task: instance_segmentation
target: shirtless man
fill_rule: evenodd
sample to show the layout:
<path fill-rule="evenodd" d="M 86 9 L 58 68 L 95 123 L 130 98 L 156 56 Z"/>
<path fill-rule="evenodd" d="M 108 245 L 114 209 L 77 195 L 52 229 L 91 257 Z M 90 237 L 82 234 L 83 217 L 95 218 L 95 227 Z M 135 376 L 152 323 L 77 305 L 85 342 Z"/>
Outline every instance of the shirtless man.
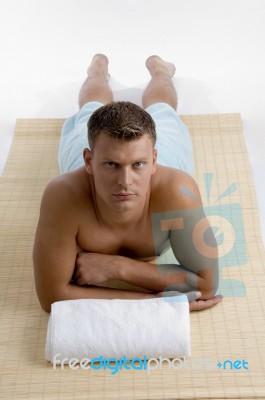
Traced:
<path fill-rule="evenodd" d="M 97 53 L 93 58 L 87 72 L 88 76 L 81 89 L 79 98 L 80 112 L 65 121 L 62 133 L 59 155 L 60 175 L 49 183 L 43 194 L 33 253 L 36 289 L 42 308 L 49 313 L 54 301 L 85 298 L 102 299 L 141 299 L 176 294 L 175 291 L 189 293 L 190 310 L 201 310 L 214 306 L 222 300 L 222 296 L 215 296 L 218 288 L 218 255 L 214 237 L 203 212 L 198 187 L 190 174 L 192 170 L 192 156 L 191 143 L 187 129 L 176 113 L 177 96 L 171 79 L 175 72 L 175 66 L 156 56 L 147 58 L 146 65 L 152 78 L 143 94 L 143 108 L 128 102 L 113 102 L 113 96 L 109 85 L 108 60 L 106 56 Z M 180 265 L 176 264 L 157 265 L 148 261 L 155 260 L 169 244 Z M 119 280 L 142 289 L 142 291 L 98 287 L 109 280 Z M 203 255 L 197 249 L 196 245 L 207 231 L 209 245 Z M 89 147 L 86 127 L 88 119 Z M 154 216 L 158 217 L 158 224 L 154 224 Z M 197 228 L 195 237 L 193 230 L 195 224 Z"/>

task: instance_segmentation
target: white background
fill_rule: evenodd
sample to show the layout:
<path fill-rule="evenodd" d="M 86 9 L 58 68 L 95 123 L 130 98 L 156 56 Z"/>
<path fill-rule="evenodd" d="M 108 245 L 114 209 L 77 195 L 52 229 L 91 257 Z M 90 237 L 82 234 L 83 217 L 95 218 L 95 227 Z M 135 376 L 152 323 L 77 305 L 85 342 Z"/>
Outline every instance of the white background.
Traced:
<path fill-rule="evenodd" d="M 93 54 L 99 52 L 107 54 L 110 59 L 111 84 L 115 92 L 115 98 L 140 101 L 141 90 L 148 81 L 149 75 L 143 63 L 150 54 L 157 54 L 175 63 L 177 70 L 175 81 L 180 103 L 178 113 L 187 114 L 240 112 L 243 120 L 245 140 L 248 148 L 258 199 L 264 242 L 265 234 L 265 158 L 264 154 L 265 146 L 265 0 L 0 0 L 0 174 L 3 168 L 11 142 L 16 118 L 65 118 L 77 111 L 77 98 L 80 86 L 85 77 L 86 68 Z"/>

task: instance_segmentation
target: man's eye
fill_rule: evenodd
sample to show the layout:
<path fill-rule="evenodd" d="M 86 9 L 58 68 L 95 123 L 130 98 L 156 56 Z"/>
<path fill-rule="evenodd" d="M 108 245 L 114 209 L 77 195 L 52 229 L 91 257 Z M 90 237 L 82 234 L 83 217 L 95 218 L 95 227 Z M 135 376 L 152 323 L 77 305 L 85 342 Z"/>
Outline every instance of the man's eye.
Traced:
<path fill-rule="evenodd" d="M 114 168 L 116 165 L 116 163 L 112 162 L 105 162 L 104 165 L 108 168 Z"/>
<path fill-rule="evenodd" d="M 140 168 L 144 165 L 143 162 L 137 162 L 133 164 L 134 167 L 139 168 Z"/>

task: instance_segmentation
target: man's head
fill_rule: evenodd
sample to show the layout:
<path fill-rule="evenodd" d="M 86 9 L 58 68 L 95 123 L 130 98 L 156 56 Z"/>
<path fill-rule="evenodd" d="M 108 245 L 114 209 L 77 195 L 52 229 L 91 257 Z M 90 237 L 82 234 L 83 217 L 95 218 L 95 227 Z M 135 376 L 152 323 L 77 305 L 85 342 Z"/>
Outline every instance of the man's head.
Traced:
<path fill-rule="evenodd" d="M 100 108 L 93 113 L 88 123 L 90 149 L 84 149 L 84 159 L 87 172 L 93 176 L 94 185 L 98 203 L 104 204 L 104 208 L 109 207 L 112 209 L 127 211 L 141 207 L 148 201 L 148 194 L 150 189 L 151 177 L 155 173 L 157 153 L 154 147 L 156 136 L 155 129 L 155 125 L 150 115 L 138 106 L 128 102 L 117 102 L 108 104 Z"/>
<path fill-rule="evenodd" d="M 141 107 L 130 102 L 119 101 L 106 104 L 95 111 L 91 116 L 88 122 L 88 140 L 90 147 L 93 153 L 95 144 L 99 135 L 104 134 L 119 140 L 129 141 L 138 139 L 146 134 L 151 138 L 154 147 L 156 139 L 155 123 L 149 114 Z"/>

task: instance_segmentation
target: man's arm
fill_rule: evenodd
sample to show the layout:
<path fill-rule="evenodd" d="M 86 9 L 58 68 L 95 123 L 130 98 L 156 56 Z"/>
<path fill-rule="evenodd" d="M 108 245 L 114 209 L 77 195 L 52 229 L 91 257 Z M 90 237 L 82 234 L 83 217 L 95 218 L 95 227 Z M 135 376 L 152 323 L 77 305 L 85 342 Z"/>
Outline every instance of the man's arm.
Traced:
<path fill-rule="evenodd" d="M 111 279 L 124 281 L 132 285 L 146 289 L 157 293 L 165 290 L 172 291 L 178 291 L 184 293 L 197 290 L 202 292 L 203 298 L 205 297 L 204 288 L 205 284 L 204 279 L 199 277 L 193 272 L 189 271 L 178 265 L 168 264 L 157 265 L 146 262 L 135 260 L 127 257 L 121 256 L 90 253 L 80 253 L 77 258 L 75 274 L 75 279 L 78 285 L 86 285 L 84 284 L 99 285 Z"/>
<path fill-rule="evenodd" d="M 193 178 L 187 174 L 179 171 L 175 186 L 172 184 L 168 186 L 166 202 L 166 206 L 169 211 L 157 213 L 153 215 L 153 236 L 155 248 L 160 246 L 155 245 L 161 242 L 161 233 L 167 233 L 174 254 L 180 265 L 174 264 L 159 265 L 159 259 L 156 266 L 152 265 L 145 266 L 145 273 L 143 265 L 139 266 L 129 263 L 129 267 L 126 271 L 125 262 L 121 269 L 124 281 L 128 279 L 128 283 L 134 283 L 142 281 L 142 287 L 150 289 L 152 284 L 154 290 L 177 290 L 181 292 L 199 291 L 203 294 L 201 299 L 210 299 L 215 295 L 218 289 L 219 278 L 218 259 L 218 249 L 214 234 L 204 213 L 200 193 L 197 185 Z"/>
<path fill-rule="evenodd" d="M 200 294 L 190 286 L 180 283 L 176 283 L 177 279 L 184 281 L 188 278 L 183 273 L 183 269 L 175 265 L 167 265 L 161 266 L 161 271 L 166 271 L 167 275 L 161 275 L 158 271 L 157 266 L 144 262 L 130 259 L 126 257 L 93 253 L 84 253 L 79 253 L 76 264 L 75 277 L 76 282 L 80 285 L 89 284 L 100 284 L 105 282 L 109 279 L 116 279 L 125 281 L 136 286 L 152 290 L 155 292 L 154 297 L 174 296 L 180 292 L 185 292 L 188 298 L 190 311 L 201 311 L 213 307 L 222 301 L 222 296 L 213 296 L 205 292 Z M 194 273 L 186 272 L 194 277 Z M 173 286 L 171 282 L 175 282 Z M 167 291 L 163 291 L 166 287 Z M 182 278 L 179 277 L 182 273 Z"/>
<path fill-rule="evenodd" d="M 162 225 L 166 230 L 168 226 L 170 244 L 174 254 L 183 269 L 187 271 L 186 276 L 186 284 L 194 290 L 202 291 L 204 299 L 211 298 L 218 292 L 219 279 L 218 246 L 213 232 L 208 220 L 205 215 L 199 190 L 197 184 L 191 176 L 185 174 L 184 184 L 181 188 L 182 198 L 180 195 L 183 206 L 175 213 L 171 213 L 173 218 L 166 221 Z"/>
<path fill-rule="evenodd" d="M 42 307 L 45 311 L 50 312 L 51 304 L 56 301 L 85 298 L 122 299 L 142 299 L 155 297 L 155 295 L 146 293 L 95 287 L 82 287 L 72 284 L 71 281 L 75 265 L 76 257 L 76 236 L 78 232 L 78 228 L 77 223 L 72 216 L 74 206 L 70 191 L 65 182 L 57 178 L 48 185 L 44 193 L 41 204 L 40 215 L 36 233 L 33 254 L 33 259 L 36 289 L 39 300 Z"/>

